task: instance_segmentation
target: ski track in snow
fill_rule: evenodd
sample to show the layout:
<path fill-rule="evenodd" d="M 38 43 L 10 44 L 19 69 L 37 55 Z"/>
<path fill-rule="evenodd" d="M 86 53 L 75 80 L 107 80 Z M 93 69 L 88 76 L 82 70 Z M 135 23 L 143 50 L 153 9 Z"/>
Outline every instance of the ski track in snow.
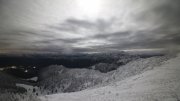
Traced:
<path fill-rule="evenodd" d="M 91 89 L 87 89 L 82 91 L 70 93 L 65 93 L 57 94 L 42 96 L 39 98 L 43 101 L 180 101 L 180 76 L 179 78 L 180 70 L 180 53 L 177 58 L 173 58 L 167 61 L 162 65 L 158 67 L 156 67 L 152 70 L 147 71 L 141 74 L 131 77 L 127 78 L 127 79 L 110 84 L 107 86 Z"/>

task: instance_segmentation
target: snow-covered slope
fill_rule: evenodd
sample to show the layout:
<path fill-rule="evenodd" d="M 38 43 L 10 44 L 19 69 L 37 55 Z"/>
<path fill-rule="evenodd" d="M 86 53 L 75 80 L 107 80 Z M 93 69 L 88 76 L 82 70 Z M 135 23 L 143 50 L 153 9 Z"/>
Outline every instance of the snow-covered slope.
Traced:
<path fill-rule="evenodd" d="M 180 53 L 177 57 L 169 60 L 164 63 L 160 66 L 153 65 L 155 69 L 153 69 L 131 77 L 129 77 L 123 80 L 118 80 L 106 86 L 101 87 L 92 89 L 87 89 L 82 91 L 71 93 L 65 93 L 49 95 L 40 97 L 42 101 L 180 101 L 180 76 L 179 78 L 180 70 Z"/>
<path fill-rule="evenodd" d="M 82 69 L 78 68 L 74 69 L 67 68 L 61 65 L 52 65 L 45 68 L 40 72 L 38 85 L 40 86 L 40 90 L 42 93 L 43 94 L 51 94 L 63 92 L 62 93 L 70 92 L 74 92 L 82 90 L 89 88 L 93 88 L 103 86 L 108 84 L 112 82 L 122 80 L 131 76 L 133 76 L 141 73 L 148 70 L 152 69 L 152 66 L 158 65 L 162 63 L 164 61 L 168 59 L 168 57 L 166 56 L 153 56 L 155 57 L 147 58 L 140 58 L 130 62 L 125 65 L 121 65 L 119 66 L 116 64 L 100 63 L 95 65 L 88 69 Z M 101 73 L 103 72 L 107 71 L 106 72 L 108 73 Z"/>
<path fill-rule="evenodd" d="M 38 83 L 38 86 L 40 86 L 42 94 L 49 94 L 61 92 L 73 92 L 82 90 L 93 86 L 101 83 L 104 82 L 104 79 L 102 78 L 106 77 L 107 74 L 104 74 L 100 72 L 95 70 L 83 69 L 69 69 L 63 66 L 53 65 L 46 68 L 40 74 L 40 79 Z"/>

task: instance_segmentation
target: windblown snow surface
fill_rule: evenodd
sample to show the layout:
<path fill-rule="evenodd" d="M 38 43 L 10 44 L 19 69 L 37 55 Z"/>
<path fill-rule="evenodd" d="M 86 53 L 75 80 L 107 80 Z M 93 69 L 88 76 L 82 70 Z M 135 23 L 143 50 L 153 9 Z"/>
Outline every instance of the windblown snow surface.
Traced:
<path fill-rule="evenodd" d="M 43 96 L 39 98 L 43 101 L 180 101 L 180 76 L 179 78 L 180 70 L 180 54 L 176 57 L 168 60 L 164 62 L 163 63 L 162 65 L 158 66 L 154 66 L 153 69 L 144 72 L 134 76 L 129 77 L 123 80 L 121 80 L 117 79 L 116 81 L 104 86 L 98 87 L 100 86 L 91 89 L 87 89 L 82 91 L 69 93 L 62 93 Z"/>

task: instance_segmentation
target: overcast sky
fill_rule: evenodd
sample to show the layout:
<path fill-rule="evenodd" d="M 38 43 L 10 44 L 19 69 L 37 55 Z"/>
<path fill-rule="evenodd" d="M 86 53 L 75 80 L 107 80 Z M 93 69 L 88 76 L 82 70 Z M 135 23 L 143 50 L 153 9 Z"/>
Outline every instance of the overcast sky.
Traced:
<path fill-rule="evenodd" d="M 121 50 L 144 49 L 160 49 L 179 48 L 180 42 L 180 0 L 0 0 L 0 53 L 9 52 L 57 52 L 62 53 L 85 52 L 95 52 L 106 51 Z"/>

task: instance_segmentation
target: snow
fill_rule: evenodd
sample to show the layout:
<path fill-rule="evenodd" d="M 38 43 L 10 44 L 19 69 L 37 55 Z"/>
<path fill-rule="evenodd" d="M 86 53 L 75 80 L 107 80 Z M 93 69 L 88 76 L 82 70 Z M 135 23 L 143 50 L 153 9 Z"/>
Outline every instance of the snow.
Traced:
<path fill-rule="evenodd" d="M 18 68 L 15 66 L 10 67 L 13 69 L 14 69 Z"/>
<path fill-rule="evenodd" d="M 27 70 L 23 71 L 26 73 L 29 71 Z"/>
<path fill-rule="evenodd" d="M 4 69 L 5 68 L 0 68 L 0 71 L 3 71 Z"/>
<path fill-rule="evenodd" d="M 27 90 L 29 89 L 33 89 L 33 86 L 29 85 L 16 83 L 16 86 L 24 88 Z"/>
<path fill-rule="evenodd" d="M 16 86 L 19 87 L 25 88 L 29 93 L 33 93 L 33 89 L 36 89 L 37 91 L 38 87 L 36 86 L 35 86 L 24 84 L 16 83 Z"/>
<path fill-rule="evenodd" d="M 38 77 L 33 77 L 31 78 L 25 80 L 37 81 L 38 79 Z"/>
<path fill-rule="evenodd" d="M 114 82 L 106 86 L 104 86 L 97 88 L 91 89 L 87 89 L 82 91 L 70 93 L 63 93 L 50 95 L 42 96 L 39 98 L 43 101 L 179 101 L 180 97 L 180 80 L 179 76 L 180 72 L 180 54 L 175 58 L 173 58 L 167 61 L 160 66 L 155 67 L 151 70 L 141 73 L 141 74 L 130 77 L 123 80 Z"/>

